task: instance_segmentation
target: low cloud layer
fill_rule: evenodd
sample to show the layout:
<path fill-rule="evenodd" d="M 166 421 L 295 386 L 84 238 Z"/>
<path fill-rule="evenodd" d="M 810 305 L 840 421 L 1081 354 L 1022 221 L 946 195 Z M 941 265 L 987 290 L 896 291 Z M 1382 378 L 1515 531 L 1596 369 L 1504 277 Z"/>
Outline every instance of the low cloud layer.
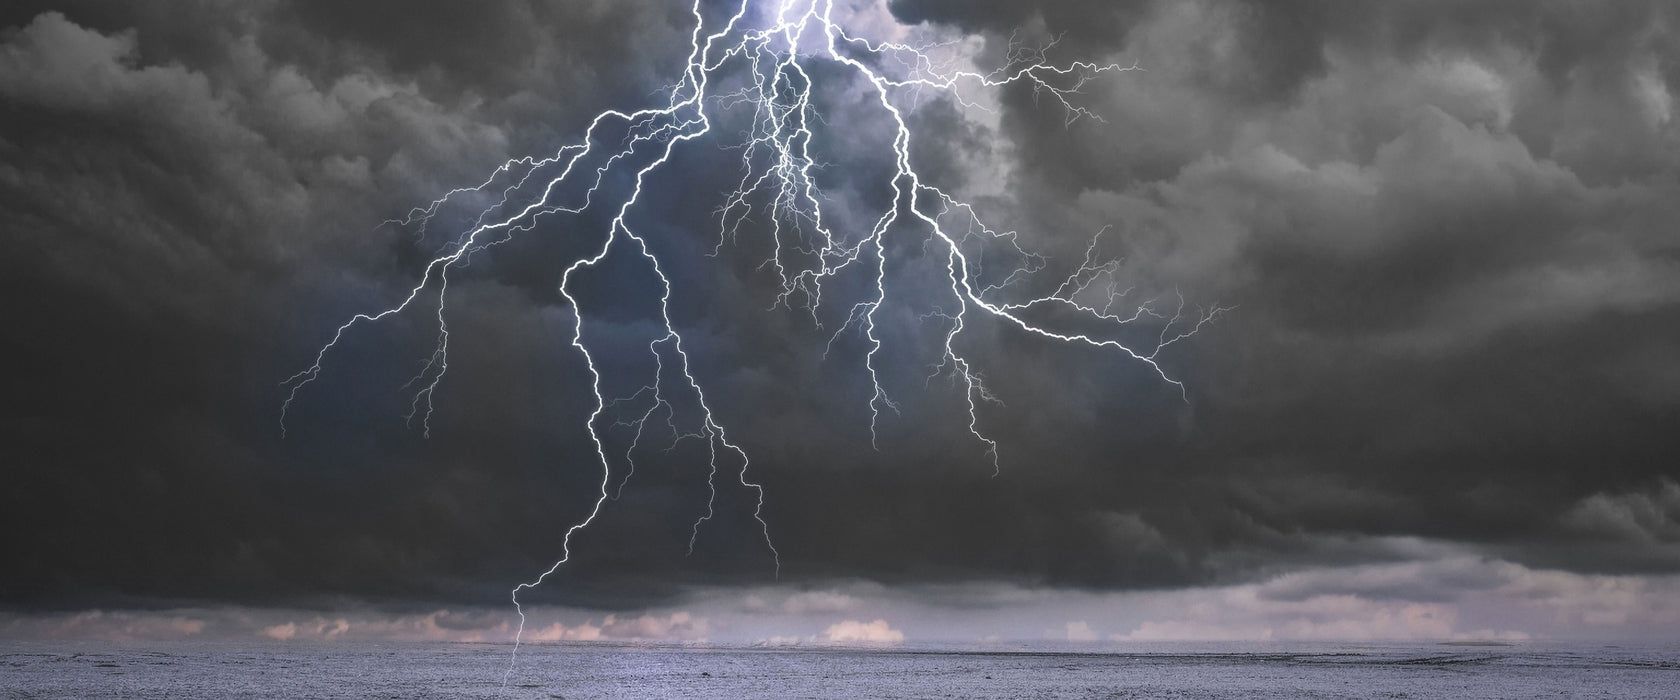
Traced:
<path fill-rule="evenodd" d="M 785 586 L 693 589 L 675 606 L 604 614 L 582 608 L 527 607 L 526 642 L 665 643 L 784 646 L 973 644 L 1117 646 L 1167 642 L 1664 640 L 1680 620 L 1680 576 L 1586 575 L 1466 555 L 1402 563 L 1318 568 L 1279 575 L 1260 582 L 1165 591 L 1099 592 L 975 583 L 888 587 L 856 580 L 818 591 Z M 518 618 L 510 609 L 488 606 L 409 612 L 362 608 L 322 610 L 228 607 L 135 611 L 17 612 L 0 615 L 0 639 L 182 640 L 201 639 L 303 643 L 341 641 L 410 641 L 511 643 Z M 843 607 L 805 605 L 812 599 L 848 601 Z"/>

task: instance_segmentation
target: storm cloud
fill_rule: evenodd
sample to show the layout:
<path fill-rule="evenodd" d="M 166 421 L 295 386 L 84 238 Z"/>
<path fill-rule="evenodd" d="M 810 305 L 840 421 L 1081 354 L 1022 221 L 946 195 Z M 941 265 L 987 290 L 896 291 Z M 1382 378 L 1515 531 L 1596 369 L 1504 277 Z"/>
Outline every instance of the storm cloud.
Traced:
<path fill-rule="evenodd" d="M 1514 611 L 1598 605 L 1583 592 L 1607 580 L 1637 593 L 1638 610 L 1672 616 L 1680 550 L 1680 131 L 1673 114 L 1680 76 L 1675 11 L 1666 3 L 980 2 L 898 0 L 848 5 L 871 30 L 955 40 L 962 59 L 993 66 L 1014 46 L 1048 46 L 1048 58 L 1141 67 L 1089 82 L 1074 99 L 1101 119 L 1077 119 L 1023 86 L 984 97 L 989 113 L 929 95 L 914 111 L 916 164 L 1066 273 L 1096 240 L 1128 286 L 1233 310 L 1162 356 L 1181 391 L 1135 363 L 978 321 L 963 341 L 1000 400 L 978 416 L 1002 457 L 996 477 L 950 387 L 919 384 L 929 360 L 923 308 L 882 309 L 884 333 L 904 351 L 885 372 L 903 411 L 885 416 L 872 450 L 861 343 L 813 326 L 808 315 L 771 306 L 776 291 L 750 234 L 714 256 L 717 196 L 734 186 L 736 156 L 705 144 L 680 152 L 637 219 L 668 262 L 694 371 L 768 492 L 764 514 L 782 557 L 781 581 L 808 597 L 764 604 L 794 618 L 819 609 L 798 638 L 915 638 L 956 590 L 1066 598 L 1126 596 L 1161 619 L 1053 619 L 1044 626 L 1093 638 L 1253 637 L 1328 599 L 1354 600 L 1373 637 L 1513 631 L 1505 619 L 1439 623 L 1454 601 L 1505 599 Z M 569 344 L 572 310 L 555 291 L 560 272 L 606 221 L 547 226 L 474 262 L 453 293 L 451 373 L 438 390 L 430 437 L 408 424 L 405 384 L 431 350 L 425 313 L 357 331 L 280 427 L 281 388 L 345 319 L 401 300 L 437 247 L 470 221 L 458 212 L 421 230 L 388 223 L 519 156 L 553 154 L 602 109 L 644 107 L 678 76 L 693 18 L 684 2 L 9 4 L 0 11 L 0 333 L 5 355 L 0 525 L 7 529 L 0 599 L 36 635 L 92 606 L 156 610 L 353 609 L 350 625 L 420 629 L 438 605 L 492 606 L 554 560 L 562 533 L 592 506 L 601 471 L 587 433 L 589 371 Z M 745 489 L 721 489 L 716 512 L 686 556 L 690 524 L 707 509 L 701 445 L 643 459 L 542 598 L 548 604 L 638 611 L 555 621 L 554 635 L 705 637 L 772 575 Z M 823 98 L 834 136 L 836 216 L 884 197 L 868 104 L 840 91 Z M 650 332 L 647 272 L 612 264 L 582 281 L 587 335 L 609 347 L 632 347 Z M 211 628 L 327 634 L 339 618 L 329 611 L 236 624 L 210 614 Z M 1224 618 L 1166 618 L 1175 602 L 1226 590 Z M 163 611 L 144 624 L 180 631 L 195 619 Z M 1345 628 L 1291 628 L 1312 639 Z M 501 623 L 473 617 L 473 635 Z"/>

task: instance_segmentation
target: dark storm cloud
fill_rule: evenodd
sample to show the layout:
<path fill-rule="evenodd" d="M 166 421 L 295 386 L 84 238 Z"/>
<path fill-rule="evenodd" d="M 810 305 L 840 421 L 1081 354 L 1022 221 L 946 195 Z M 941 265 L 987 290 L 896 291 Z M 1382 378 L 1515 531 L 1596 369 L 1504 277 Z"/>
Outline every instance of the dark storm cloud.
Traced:
<path fill-rule="evenodd" d="M 377 225 L 451 185 L 478 178 L 509 151 L 549 139 L 544 127 L 522 130 L 505 126 L 506 115 L 538 112 L 565 123 L 566 103 L 467 83 L 483 58 L 482 41 L 457 36 L 470 49 L 410 62 L 423 52 L 317 32 L 272 7 L 211 5 L 193 10 L 200 33 L 181 32 L 176 15 L 123 4 L 73 5 L 8 18 L 2 66 L 5 236 L 14 253 L 6 261 L 8 357 L 31 372 L 8 378 L 7 464 L 16 465 L 7 497 L 8 528 L 39 535 L 15 538 L 5 589 L 9 600 L 48 600 L 97 593 L 263 596 L 339 591 L 447 591 L 494 553 L 494 531 L 453 539 L 494 506 L 475 501 L 497 479 L 473 468 L 478 460 L 530 467 L 564 452 L 505 437 L 538 427 L 528 413 L 483 411 L 470 462 L 405 458 L 400 446 L 370 441 L 372 425 L 401 436 L 400 423 L 360 414 L 397 406 L 355 406 L 340 412 L 343 442 L 317 447 L 277 441 L 277 385 L 345 311 L 388 302 L 408 277 L 408 234 Z M 576 17 L 566 30 L 526 34 L 570 51 L 605 51 L 592 60 L 627 67 L 660 60 L 656 51 L 611 56 L 613 41 L 583 42 L 599 25 Z M 517 302 L 464 322 L 494 338 L 555 322 Z M 548 73 L 539 88 L 599 103 L 625 85 L 565 71 Z M 624 3 L 600 21 L 634 22 L 655 37 L 662 26 Z M 545 362 L 532 356 L 518 363 L 533 372 L 497 385 L 541 388 Z M 364 358 L 392 375 L 411 374 L 410 365 Z M 414 545 L 409 538 L 451 540 L 447 550 Z M 509 340 L 512 351 L 554 348 Z M 451 549 L 473 561 L 448 565 Z"/>
<path fill-rule="evenodd" d="M 936 99 L 917 110 L 915 157 L 937 183 L 978 192 L 983 211 L 1061 266 L 1078 262 L 1094 231 L 1140 289 L 1238 308 L 1163 359 L 1190 395 L 1109 354 L 1056 346 L 977 319 L 966 348 L 1004 404 L 979 413 L 1004 458 L 998 478 L 965 427 L 960 394 L 921 380 L 938 354 L 921 318 L 935 302 L 881 310 L 881 333 L 904 354 L 882 368 L 903 412 L 882 419 L 879 451 L 870 450 L 860 339 L 813 327 L 801 312 L 767 311 L 774 284 L 752 230 L 713 260 L 712 213 L 739 157 L 706 145 L 682 153 L 637 221 L 671 265 L 675 316 L 709 398 L 771 491 L 766 511 L 790 581 L 859 576 L 895 584 L 979 580 L 1100 589 L 1242 583 L 1295 572 L 1262 592 L 1290 603 L 1336 593 L 1430 602 L 1510 584 L 1516 572 L 1464 553 L 1585 572 L 1675 572 L 1680 313 L 1674 18 L 1664 4 L 904 2 L 889 3 L 899 21 L 985 34 L 992 62 L 1012 35 L 1063 60 L 1135 61 L 1145 69 L 1091 82 L 1078 98 L 1105 120 L 1076 120 L 1026 91 L 1005 90 L 995 124 Z M 675 75 L 691 20 L 683 3 L 318 3 L 170 6 L 70 2 L 0 10 L 0 203 L 8 407 L 0 454 L 9 467 L 0 524 L 11 530 L 0 603 L 78 606 L 92 600 L 497 600 L 558 554 L 558 536 L 590 506 L 600 478 L 583 424 L 588 373 L 568 346 L 571 315 L 554 292 L 559 266 L 597 242 L 604 220 L 552 223 L 475 261 L 452 288 L 452 373 L 439 390 L 430 440 L 403 425 L 410 399 L 400 388 L 430 351 L 432 321 L 424 312 L 355 334 L 298 404 L 288 438 L 278 435 L 279 387 L 345 317 L 398 300 L 433 250 L 469 219 L 450 210 L 429 231 L 380 224 L 519 155 L 552 153 L 602 107 L 639 107 Z M 758 582 L 769 569 L 744 489 L 726 487 L 690 558 L 687 527 L 705 510 L 702 445 L 646 458 L 579 545 L 555 601 L 631 605 L 700 584 Z M 606 364 L 633 372 L 649 369 L 655 279 L 622 259 L 577 280 Z M 855 89 L 824 96 L 834 162 L 822 176 L 855 229 L 886 201 L 887 150 L 871 146 L 867 127 L 881 119 Z M 938 260 L 889 271 L 902 289 L 925 289 Z M 628 450 L 630 433 L 606 431 L 609 450 Z"/>

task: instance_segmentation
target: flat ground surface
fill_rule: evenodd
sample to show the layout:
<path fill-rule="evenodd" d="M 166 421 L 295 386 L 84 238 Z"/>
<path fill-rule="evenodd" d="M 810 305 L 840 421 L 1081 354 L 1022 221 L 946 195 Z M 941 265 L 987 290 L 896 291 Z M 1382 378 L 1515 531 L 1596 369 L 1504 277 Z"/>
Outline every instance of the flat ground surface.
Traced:
<path fill-rule="evenodd" d="M 1497 646 L 1315 644 L 1120 646 L 1074 651 L 1004 645 L 976 648 L 830 649 L 759 649 L 617 645 L 526 645 L 503 688 L 512 646 L 484 644 L 150 642 L 144 643 L 0 641 L 0 696 L 30 698 L 331 697 L 689 698 L 1680 698 L 1680 646 L 1539 643 Z"/>

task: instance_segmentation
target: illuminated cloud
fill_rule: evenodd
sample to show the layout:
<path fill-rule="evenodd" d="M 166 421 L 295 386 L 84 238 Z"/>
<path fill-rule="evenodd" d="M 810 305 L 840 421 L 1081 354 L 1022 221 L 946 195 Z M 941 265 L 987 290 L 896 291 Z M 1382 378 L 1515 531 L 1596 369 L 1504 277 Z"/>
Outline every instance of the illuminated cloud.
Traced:
<path fill-rule="evenodd" d="M 868 622 L 848 620 L 833 624 L 819 636 L 822 641 L 840 643 L 897 644 L 904 642 L 904 635 L 901 631 L 891 628 L 883 618 Z"/>

